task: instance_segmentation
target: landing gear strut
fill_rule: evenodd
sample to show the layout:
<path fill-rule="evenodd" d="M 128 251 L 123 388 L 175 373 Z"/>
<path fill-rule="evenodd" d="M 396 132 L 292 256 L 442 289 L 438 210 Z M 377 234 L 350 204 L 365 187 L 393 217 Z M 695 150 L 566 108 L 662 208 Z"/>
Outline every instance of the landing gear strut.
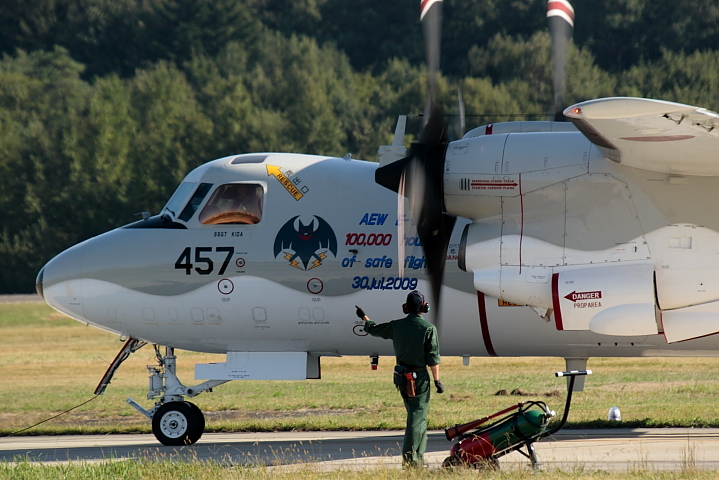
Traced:
<path fill-rule="evenodd" d="M 227 380 L 210 380 L 193 387 L 185 387 L 176 376 L 176 358 L 173 347 L 166 347 L 164 356 L 160 354 L 159 346 L 155 345 L 156 357 L 159 364 L 146 366 L 150 375 L 147 399 L 157 399 L 154 408 L 146 410 L 131 398 L 127 398 L 127 403 L 152 420 L 152 430 L 157 440 L 164 445 L 169 446 L 188 445 L 196 443 L 204 433 L 205 425 L 204 416 L 199 408 L 192 403 L 185 401 L 183 397 L 193 397 L 227 382 Z"/>
<path fill-rule="evenodd" d="M 145 409 L 130 397 L 125 401 L 151 420 L 153 433 L 160 443 L 167 446 L 189 445 L 197 442 L 204 432 L 205 426 L 204 416 L 199 408 L 192 403 L 185 401 L 183 397 L 193 397 L 229 381 L 227 380 L 210 380 L 193 387 L 185 387 L 176 376 L 176 358 L 173 347 L 166 347 L 164 356 L 160 354 L 159 346 L 154 345 L 158 364 L 147 366 L 149 374 L 149 390 L 147 396 L 149 400 L 157 399 L 153 409 Z M 96 394 L 102 394 L 119 366 L 129 355 L 146 344 L 130 337 L 113 362 L 96 390 Z"/>

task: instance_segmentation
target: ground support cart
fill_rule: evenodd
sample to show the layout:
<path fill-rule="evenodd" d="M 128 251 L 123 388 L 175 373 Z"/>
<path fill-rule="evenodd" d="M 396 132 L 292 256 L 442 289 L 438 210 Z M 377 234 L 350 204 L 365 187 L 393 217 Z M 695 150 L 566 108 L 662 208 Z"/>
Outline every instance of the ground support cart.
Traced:
<path fill-rule="evenodd" d="M 579 371 L 557 372 L 556 377 L 569 377 L 567 394 L 563 417 L 559 422 L 549 422 L 557 414 L 550 410 L 544 402 L 538 401 L 523 402 L 477 420 L 447 428 L 445 432 L 448 441 L 457 440 L 451 449 L 449 457 L 444 460 L 444 467 L 466 465 L 481 468 L 487 467 L 498 468 L 498 458 L 516 450 L 529 459 L 535 469 L 539 466 L 534 446 L 535 442 L 560 430 L 566 422 L 570 407 L 575 379 L 576 376 L 592 374 L 590 370 Z M 488 425 L 484 425 L 489 421 L 501 417 Z M 526 446 L 526 452 L 520 449 Z"/>

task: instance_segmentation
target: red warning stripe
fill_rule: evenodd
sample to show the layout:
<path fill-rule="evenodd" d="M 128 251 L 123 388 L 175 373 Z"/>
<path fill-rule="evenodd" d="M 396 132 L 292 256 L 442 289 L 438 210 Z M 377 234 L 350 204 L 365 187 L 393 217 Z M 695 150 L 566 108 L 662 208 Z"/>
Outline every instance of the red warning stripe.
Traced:
<path fill-rule="evenodd" d="M 554 314 L 555 322 L 557 330 L 563 330 L 563 325 L 560 304 L 561 298 L 559 294 L 559 290 L 558 286 L 559 282 L 559 273 L 554 273 L 552 276 L 552 297 Z"/>
<path fill-rule="evenodd" d="M 486 309 L 485 297 L 484 293 L 477 291 L 478 305 L 480 321 L 480 324 L 482 332 L 482 336 L 488 355 L 494 357 L 498 356 L 493 347 L 489 330 L 488 323 L 488 319 Z"/>
<path fill-rule="evenodd" d="M 548 2 L 547 17 L 559 16 L 566 20 L 573 28 L 574 26 L 574 12 L 573 8 L 570 3 L 566 0 L 549 0 Z"/>
<path fill-rule="evenodd" d="M 433 4 L 437 2 L 441 2 L 443 0 L 420 0 L 420 11 L 421 9 L 420 19 L 423 19 L 425 15 L 429 10 Z"/>

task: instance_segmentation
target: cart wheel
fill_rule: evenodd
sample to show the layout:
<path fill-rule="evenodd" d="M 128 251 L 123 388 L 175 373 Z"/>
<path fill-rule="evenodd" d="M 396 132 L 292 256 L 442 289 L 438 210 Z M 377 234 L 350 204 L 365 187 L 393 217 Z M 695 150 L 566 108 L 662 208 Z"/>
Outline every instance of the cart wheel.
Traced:
<path fill-rule="evenodd" d="M 479 461 L 472 464 L 473 468 L 477 470 L 490 471 L 499 471 L 500 467 L 498 459 L 490 457 L 489 458 L 485 458 Z"/>
<path fill-rule="evenodd" d="M 443 463 L 443 467 L 446 468 L 452 468 L 462 466 L 467 466 L 467 464 L 461 460 L 461 458 L 455 455 L 453 455 L 446 458 Z"/>

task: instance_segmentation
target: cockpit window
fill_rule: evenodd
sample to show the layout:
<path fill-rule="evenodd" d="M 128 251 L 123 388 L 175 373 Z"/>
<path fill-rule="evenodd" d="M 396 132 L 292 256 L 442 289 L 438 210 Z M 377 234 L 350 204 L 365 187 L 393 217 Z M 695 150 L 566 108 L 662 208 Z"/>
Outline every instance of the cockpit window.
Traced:
<path fill-rule="evenodd" d="M 189 197 L 196 184 L 195 182 L 182 182 L 165 206 L 163 210 L 168 210 L 173 216 L 177 216 L 177 213 L 182 207 L 185 203 Z"/>
<path fill-rule="evenodd" d="M 213 225 L 238 224 L 254 224 L 259 223 L 262 217 L 262 205 L 264 192 L 261 186 L 257 184 L 226 184 L 218 187 L 200 213 L 199 217 L 200 223 Z"/>
<path fill-rule="evenodd" d="M 206 196 L 213 184 L 207 183 L 201 183 L 195 191 L 192 197 L 189 202 L 185 207 L 179 217 L 180 220 L 184 221 L 188 221 L 193 215 Z"/>

